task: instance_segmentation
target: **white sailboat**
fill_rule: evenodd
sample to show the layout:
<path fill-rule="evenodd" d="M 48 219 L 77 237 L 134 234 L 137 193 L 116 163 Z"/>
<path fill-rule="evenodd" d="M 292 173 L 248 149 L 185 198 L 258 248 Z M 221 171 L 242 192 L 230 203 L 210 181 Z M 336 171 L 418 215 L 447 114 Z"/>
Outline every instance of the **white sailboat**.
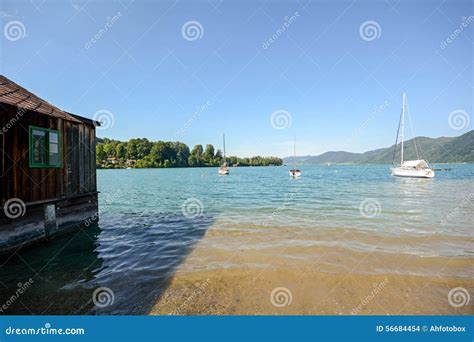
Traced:
<path fill-rule="evenodd" d="M 291 177 L 295 178 L 299 178 L 301 175 L 301 171 L 298 169 L 294 168 L 294 169 L 289 170 L 289 173 Z M 296 139 L 294 136 L 294 156 L 296 159 Z"/>
<path fill-rule="evenodd" d="M 434 178 L 434 171 L 427 161 L 420 158 L 417 147 L 415 137 L 414 139 L 415 149 L 417 156 L 417 160 L 412 160 L 404 161 L 404 128 L 405 122 L 406 100 L 406 95 L 407 94 L 403 93 L 402 109 L 401 114 L 400 121 L 397 133 L 397 138 L 395 144 L 392 163 L 394 165 L 391 169 L 391 175 L 401 177 L 424 178 Z M 400 165 L 395 166 L 395 157 L 399 134 L 400 133 L 401 146 L 400 155 Z"/>
<path fill-rule="evenodd" d="M 229 169 L 227 165 L 226 159 L 225 146 L 225 134 L 223 134 L 223 160 L 221 165 L 218 171 L 219 175 L 228 175 L 229 173 Z"/>

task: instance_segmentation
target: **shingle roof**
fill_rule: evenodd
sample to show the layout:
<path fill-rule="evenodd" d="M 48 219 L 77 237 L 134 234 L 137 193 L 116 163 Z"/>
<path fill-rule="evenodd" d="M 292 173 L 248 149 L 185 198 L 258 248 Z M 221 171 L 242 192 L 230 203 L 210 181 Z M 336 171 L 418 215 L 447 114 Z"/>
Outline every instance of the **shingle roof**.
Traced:
<path fill-rule="evenodd" d="M 72 116 L 66 112 L 52 105 L 46 101 L 40 98 L 24 88 L 2 75 L 0 75 L 0 103 L 4 103 L 16 106 L 25 109 L 37 112 L 43 114 L 75 122 L 83 122 Z"/>

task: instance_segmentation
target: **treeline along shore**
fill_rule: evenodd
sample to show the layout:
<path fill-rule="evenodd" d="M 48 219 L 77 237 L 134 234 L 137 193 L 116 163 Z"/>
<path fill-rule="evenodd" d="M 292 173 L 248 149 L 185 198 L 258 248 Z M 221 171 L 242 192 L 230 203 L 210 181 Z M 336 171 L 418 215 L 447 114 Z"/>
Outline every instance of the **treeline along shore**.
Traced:
<path fill-rule="evenodd" d="M 215 167 L 220 165 L 223 160 L 223 155 L 221 150 L 216 150 L 212 144 L 208 144 L 204 147 L 200 144 L 194 146 L 192 150 L 185 144 L 181 142 L 160 141 L 152 142 L 145 138 L 131 139 L 126 142 L 106 138 L 98 140 L 96 147 L 97 168 L 124 168 L 128 167 L 139 168 L 157 168 L 180 167 Z M 278 166 L 283 164 L 282 159 L 275 157 L 268 157 L 256 156 L 248 158 L 242 158 L 234 156 L 225 157 L 227 164 L 231 166 L 269 166 L 273 165 Z"/>

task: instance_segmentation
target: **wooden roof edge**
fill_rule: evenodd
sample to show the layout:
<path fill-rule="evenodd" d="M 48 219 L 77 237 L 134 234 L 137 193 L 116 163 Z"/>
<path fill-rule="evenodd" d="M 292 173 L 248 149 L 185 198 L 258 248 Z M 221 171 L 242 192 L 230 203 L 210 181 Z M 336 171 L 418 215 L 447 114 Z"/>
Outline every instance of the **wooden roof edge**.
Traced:
<path fill-rule="evenodd" d="M 0 73 L 0 81 L 4 87 L 7 85 L 14 89 L 10 93 L 21 91 L 27 95 L 27 98 L 33 98 L 37 100 L 40 104 L 34 109 L 38 109 L 41 105 L 45 105 L 51 107 L 51 113 L 41 113 L 36 110 L 20 105 L 26 98 L 16 104 L 8 102 L 3 102 L 0 97 L 0 102 L 11 105 L 15 106 L 18 108 L 23 108 L 27 110 L 32 110 L 39 114 L 43 115 L 47 115 L 55 117 L 60 117 L 66 120 L 74 122 L 81 122 L 81 120 L 77 118 L 55 106 L 26 89 L 15 82 L 11 80 L 4 75 Z M 57 116 L 52 113 L 57 112 Z M 1 95 L 7 95 L 6 94 Z"/>
<path fill-rule="evenodd" d="M 101 126 L 101 123 L 95 120 L 80 116 L 79 115 L 68 112 L 65 112 L 78 120 L 93 126 L 96 127 Z"/>

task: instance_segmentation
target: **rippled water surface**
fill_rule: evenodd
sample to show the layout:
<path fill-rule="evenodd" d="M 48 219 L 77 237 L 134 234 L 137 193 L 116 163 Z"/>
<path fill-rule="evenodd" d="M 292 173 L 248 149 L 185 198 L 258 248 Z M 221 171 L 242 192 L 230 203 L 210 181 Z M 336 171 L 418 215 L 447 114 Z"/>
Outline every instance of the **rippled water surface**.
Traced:
<path fill-rule="evenodd" d="M 100 221 L 98 225 L 7 257 L 2 261 L 0 285 L 0 295 L 3 303 L 17 290 L 18 284 L 33 279 L 33 284 L 20 298 L 9 305 L 9 313 L 107 313 L 146 314 L 166 288 L 174 273 L 179 269 L 196 246 L 203 241 L 210 230 L 228 232 L 241 236 L 256 230 L 262 231 L 283 232 L 281 240 L 273 235 L 272 243 L 296 248 L 304 243 L 304 238 L 296 239 L 288 238 L 292 231 L 321 234 L 320 245 L 341 247 L 356 250 L 371 249 L 371 242 L 362 236 L 381 236 L 392 239 L 379 248 L 388 253 L 406 252 L 406 241 L 413 242 L 408 252 L 420 256 L 465 257 L 473 256 L 473 242 L 474 164 L 456 165 L 439 165 L 451 171 L 439 171 L 434 179 L 408 179 L 391 177 L 387 165 L 347 166 L 302 166 L 303 176 L 299 179 L 290 179 L 286 167 L 231 168 L 230 176 L 218 176 L 216 168 L 98 170 L 98 182 L 100 194 Z M 101 287 L 113 289 L 113 295 L 105 293 L 101 300 L 114 300 L 114 304 L 101 309 L 92 300 L 92 292 Z M 269 248 L 265 240 L 249 242 L 250 249 Z M 231 239 L 217 239 L 220 248 L 234 248 Z M 339 238 L 341 232 L 350 232 L 349 238 Z M 213 265 L 218 268 L 226 265 Z"/>

